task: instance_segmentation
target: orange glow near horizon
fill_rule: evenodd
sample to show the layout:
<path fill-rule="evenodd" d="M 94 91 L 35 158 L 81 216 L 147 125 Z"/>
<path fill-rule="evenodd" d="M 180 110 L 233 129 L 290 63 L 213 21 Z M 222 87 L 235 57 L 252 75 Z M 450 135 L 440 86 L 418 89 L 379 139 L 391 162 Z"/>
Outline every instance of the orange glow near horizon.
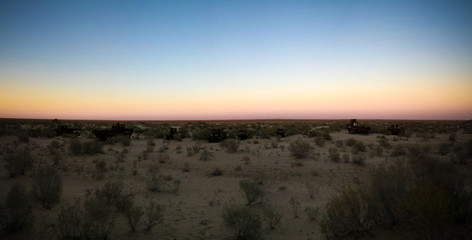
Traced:
<path fill-rule="evenodd" d="M 412 85 L 407 88 L 403 86 L 387 86 L 371 88 L 327 87 L 320 89 L 305 89 L 287 88 L 283 91 L 279 89 L 271 91 L 261 91 L 255 90 L 242 92 L 234 91 L 230 92 L 224 91 L 212 94 L 197 93 L 185 95 L 136 95 L 118 91 L 103 92 L 99 90 L 43 89 L 38 86 L 27 89 L 18 90 L 19 86 L 11 86 L 0 90 L 0 118 L 11 118 L 110 119 L 156 119 L 237 119 L 260 118 L 348 118 L 352 117 L 389 118 L 396 116 L 412 118 L 419 118 L 431 116 L 438 118 L 462 118 L 471 116 L 472 97 L 470 84 L 443 84 L 435 86 L 428 86 Z"/>

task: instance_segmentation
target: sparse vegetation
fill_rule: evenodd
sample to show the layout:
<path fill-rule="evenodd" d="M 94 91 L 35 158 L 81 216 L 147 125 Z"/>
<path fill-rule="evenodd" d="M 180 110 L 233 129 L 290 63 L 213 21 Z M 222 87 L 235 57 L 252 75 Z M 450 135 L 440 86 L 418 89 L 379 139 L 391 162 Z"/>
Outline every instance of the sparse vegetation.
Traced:
<path fill-rule="evenodd" d="M 60 197 L 62 193 L 62 179 L 59 173 L 56 169 L 48 167 L 50 168 L 43 168 L 38 171 L 33 184 L 33 191 L 36 198 L 40 201 L 41 205 L 45 208 L 50 209 L 56 204 L 60 201 Z"/>
<path fill-rule="evenodd" d="M 126 213 L 126 218 L 131 231 L 132 232 L 134 233 L 136 231 L 136 227 L 139 222 L 144 214 L 144 212 L 141 207 L 137 206 L 132 206 Z"/>
<path fill-rule="evenodd" d="M 249 208 L 237 206 L 232 205 L 227 207 L 223 211 L 223 221 L 226 227 L 232 231 L 235 239 L 241 240 L 245 239 L 249 240 L 260 239 L 261 235 L 262 224 L 260 216 Z"/>
<path fill-rule="evenodd" d="M 151 231 L 154 227 L 163 222 L 165 209 L 164 207 L 151 200 L 146 208 L 146 218 L 145 231 Z"/>
<path fill-rule="evenodd" d="M 259 199 L 262 200 L 264 193 L 259 182 L 252 180 L 241 180 L 239 183 L 240 189 L 244 192 L 247 201 L 246 206 L 250 205 Z"/>
<path fill-rule="evenodd" d="M 280 223 L 282 216 L 282 215 L 274 209 L 276 208 L 271 205 L 269 203 L 263 210 L 263 218 L 268 225 L 270 229 L 275 229 L 276 226 Z"/>
<path fill-rule="evenodd" d="M 33 159 L 31 155 L 29 150 L 26 148 L 23 149 L 18 151 L 18 152 L 7 154 L 5 158 L 6 158 L 6 163 L 5 167 L 9 173 L 10 178 L 16 177 L 18 175 L 24 175 L 26 171 L 27 171 L 32 168 L 33 164 Z"/>
<path fill-rule="evenodd" d="M 308 154 L 310 149 L 310 145 L 306 142 L 300 139 L 298 139 L 293 142 L 291 142 L 289 146 L 289 150 L 294 158 L 304 158 L 308 157 Z"/>
<path fill-rule="evenodd" d="M 333 147 L 330 147 L 328 151 L 330 160 L 337 163 L 338 162 L 340 161 L 341 157 L 339 153 L 337 148 Z"/>
<path fill-rule="evenodd" d="M 6 233 L 11 233 L 18 232 L 31 227 L 35 219 L 33 214 L 33 210 L 30 196 L 22 185 L 17 184 L 12 186 L 10 190 L 7 195 L 5 203 L 0 207 L 0 217 L 1 215 L 0 225 Z"/>

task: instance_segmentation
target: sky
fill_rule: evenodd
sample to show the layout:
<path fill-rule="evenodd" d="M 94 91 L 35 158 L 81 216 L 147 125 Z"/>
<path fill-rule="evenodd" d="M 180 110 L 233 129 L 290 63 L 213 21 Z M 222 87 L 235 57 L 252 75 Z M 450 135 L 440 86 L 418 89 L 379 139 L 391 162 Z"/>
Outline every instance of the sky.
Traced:
<path fill-rule="evenodd" d="M 472 119 L 472 1 L 344 1 L 340 0 L 322 1 L 176 1 L 40 1 L 0 0 L 0 118 L 144 120 L 269 119 Z"/>

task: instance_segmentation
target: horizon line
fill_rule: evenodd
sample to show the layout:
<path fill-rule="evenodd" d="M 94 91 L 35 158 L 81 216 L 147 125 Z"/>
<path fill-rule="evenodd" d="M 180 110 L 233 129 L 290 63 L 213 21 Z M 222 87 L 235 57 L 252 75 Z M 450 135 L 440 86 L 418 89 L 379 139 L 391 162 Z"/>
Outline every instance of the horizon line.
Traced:
<path fill-rule="evenodd" d="M 384 118 L 386 119 L 380 118 L 318 118 L 320 119 L 314 118 L 258 118 L 250 119 L 252 118 L 242 119 L 189 119 L 187 120 L 183 119 L 163 120 L 155 119 L 151 120 L 149 119 L 145 120 L 135 119 L 137 120 L 127 119 L 74 119 L 42 118 L 0 118 L 0 120 L 28 120 L 51 121 L 55 120 L 70 121 L 76 121 L 115 122 L 180 122 L 240 122 L 263 121 L 345 121 L 353 119 L 361 120 L 366 121 L 472 121 L 472 119 L 420 119 Z"/>

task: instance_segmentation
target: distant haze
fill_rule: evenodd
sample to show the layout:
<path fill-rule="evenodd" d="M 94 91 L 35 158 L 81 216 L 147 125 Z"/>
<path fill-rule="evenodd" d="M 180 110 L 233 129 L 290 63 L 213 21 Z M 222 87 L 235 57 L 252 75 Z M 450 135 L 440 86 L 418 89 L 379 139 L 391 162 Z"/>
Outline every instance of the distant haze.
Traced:
<path fill-rule="evenodd" d="M 361 118 L 378 119 L 472 119 L 472 1 L 154 1 L 7 1 L 0 1 L 0 118 L 95 119 L 151 120 L 262 119 L 276 118 L 299 119 Z"/>

